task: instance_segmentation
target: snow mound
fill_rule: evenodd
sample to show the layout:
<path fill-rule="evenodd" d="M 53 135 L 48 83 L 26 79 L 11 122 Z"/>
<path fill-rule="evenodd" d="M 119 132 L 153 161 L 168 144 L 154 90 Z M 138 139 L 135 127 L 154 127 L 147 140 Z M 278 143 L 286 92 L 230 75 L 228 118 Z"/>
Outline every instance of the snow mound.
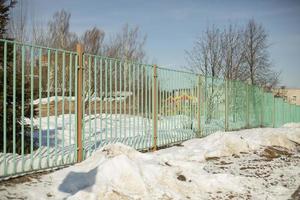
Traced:
<path fill-rule="evenodd" d="M 287 123 L 282 126 L 282 127 L 287 128 L 300 128 L 300 123 Z"/>
<path fill-rule="evenodd" d="M 133 148 L 129 146 L 125 145 L 121 143 L 117 143 L 113 144 L 110 144 L 103 147 L 101 151 L 104 152 L 107 157 L 111 158 L 115 157 L 119 155 L 125 155 L 131 158 L 134 158 L 139 156 L 143 153 L 141 153 L 137 151 Z"/>
<path fill-rule="evenodd" d="M 296 150 L 296 143 L 300 143 L 300 130 L 293 128 L 281 128 L 273 129 L 269 128 L 263 129 L 259 128 L 234 132 L 217 132 L 201 139 L 193 139 L 185 142 L 180 146 L 176 146 L 150 153 L 141 153 L 132 148 L 120 143 L 108 145 L 97 151 L 84 161 L 75 165 L 44 176 L 39 180 L 41 181 L 29 190 L 26 184 L 19 184 L 14 190 L 25 194 L 30 199 L 47 199 L 46 194 L 52 195 L 54 199 L 147 199 L 209 199 L 209 193 L 226 192 L 244 193 L 248 190 L 249 186 L 254 187 L 257 182 L 251 178 L 220 173 L 214 174 L 207 172 L 204 168 L 206 159 L 218 157 L 229 156 L 243 152 L 247 152 L 267 146 L 279 146 L 291 150 Z M 47 187 L 43 186 L 47 183 Z"/>

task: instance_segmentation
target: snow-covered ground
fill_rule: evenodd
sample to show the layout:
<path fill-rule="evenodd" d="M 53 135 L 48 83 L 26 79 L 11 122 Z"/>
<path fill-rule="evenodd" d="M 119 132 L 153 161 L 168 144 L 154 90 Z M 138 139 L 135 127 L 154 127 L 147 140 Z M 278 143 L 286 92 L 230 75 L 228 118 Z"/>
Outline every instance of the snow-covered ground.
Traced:
<path fill-rule="evenodd" d="M 191 139 L 179 145 L 149 153 L 141 153 L 128 146 L 119 143 L 108 145 L 94 152 L 87 160 L 67 168 L 45 175 L 18 179 L 0 183 L 0 199 L 67 199 L 204 199 L 288 199 L 297 196 L 296 191 L 300 184 L 300 124 L 292 123 L 279 128 L 262 128 L 245 130 L 233 132 L 217 132 L 200 139 Z"/>

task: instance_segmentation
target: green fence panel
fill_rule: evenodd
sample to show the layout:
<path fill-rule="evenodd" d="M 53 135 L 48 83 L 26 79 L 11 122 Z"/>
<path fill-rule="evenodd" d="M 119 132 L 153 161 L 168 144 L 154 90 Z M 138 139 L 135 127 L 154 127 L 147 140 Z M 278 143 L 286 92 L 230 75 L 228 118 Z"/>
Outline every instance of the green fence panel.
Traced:
<path fill-rule="evenodd" d="M 0 119 L 1 117 L 0 162 L 0 177 L 4 177 L 19 174 L 71 164 L 75 162 L 75 143 L 76 139 L 73 128 L 76 124 L 74 107 L 75 103 L 74 92 L 75 75 L 77 71 L 74 64 L 70 63 L 76 59 L 76 52 L 67 51 L 20 43 L 13 41 L 0 39 L 0 71 L 1 75 L 0 80 L 1 89 L 0 96 L 1 104 L 0 108 L 1 112 Z M 66 109 L 66 105 L 70 108 Z"/>
<path fill-rule="evenodd" d="M 0 39 L 0 135 L 0 179 L 4 177 L 68 165 L 77 162 L 77 152 L 78 148 L 77 139 L 77 125 L 82 125 L 83 160 L 87 158 L 96 150 L 107 144 L 120 142 L 140 150 L 152 149 L 155 143 L 154 133 L 157 126 L 157 146 L 161 147 L 196 137 L 202 137 L 218 131 L 227 131 L 258 127 L 281 127 L 284 123 L 300 122 L 300 106 L 291 104 L 257 86 L 250 85 L 240 81 L 226 80 L 216 77 L 212 77 L 134 62 L 122 59 L 118 59 L 84 53 L 82 63 L 78 63 L 81 57 L 81 53 L 26 44 L 13 41 Z M 78 87 L 82 84 L 82 99 L 83 105 L 81 109 L 83 114 L 82 121 L 77 124 L 78 104 Z M 81 84 L 77 82 L 79 64 L 83 66 L 83 79 Z M 154 111 L 155 101 L 157 106 Z M 154 120 L 157 113 L 157 120 Z"/>

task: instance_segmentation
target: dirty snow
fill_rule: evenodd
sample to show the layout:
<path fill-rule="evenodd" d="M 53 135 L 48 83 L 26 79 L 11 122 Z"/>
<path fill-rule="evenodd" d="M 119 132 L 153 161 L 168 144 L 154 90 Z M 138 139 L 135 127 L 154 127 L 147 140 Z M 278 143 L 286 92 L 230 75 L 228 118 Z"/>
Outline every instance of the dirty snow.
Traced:
<path fill-rule="evenodd" d="M 88 159 L 83 162 L 37 178 L 31 178 L 27 181 L 19 184 L 7 182 L 0 183 L 0 199 L 26 198 L 31 199 L 150 199 L 283 199 L 289 199 L 300 185 L 300 124 L 291 126 L 287 125 L 281 128 L 261 128 L 230 132 L 217 132 L 204 138 L 187 140 L 180 145 L 150 153 L 140 153 L 132 148 L 120 143 L 108 145 L 93 153 Z"/>

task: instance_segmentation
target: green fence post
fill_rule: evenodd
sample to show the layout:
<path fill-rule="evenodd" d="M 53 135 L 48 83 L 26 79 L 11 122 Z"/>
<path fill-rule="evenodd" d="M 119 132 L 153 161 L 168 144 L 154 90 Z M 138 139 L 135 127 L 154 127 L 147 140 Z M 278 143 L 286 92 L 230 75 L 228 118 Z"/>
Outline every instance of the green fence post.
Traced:
<path fill-rule="evenodd" d="M 275 128 L 275 121 L 276 111 L 275 107 L 276 109 L 275 102 L 275 96 L 273 96 L 273 110 L 272 114 L 273 114 L 272 118 L 273 122 L 273 128 Z"/>
<path fill-rule="evenodd" d="M 198 75 L 199 79 L 198 77 L 198 102 L 197 113 L 198 127 L 198 131 L 199 137 L 202 137 L 201 128 L 201 77 L 202 76 Z"/>
<path fill-rule="evenodd" d="M 264 125 L 264 104 L 265 94 L 263 88 L 261 88 L 261 127 L 265 126 Z"/>
<path fill-rule="evenodd" d="M 249 128 L 250 126 L 250 113 L 249 102 L 250 104 L 249 99 L 249 89 L 250 85 L 248 84 L 246 84 L 246 95 L 247 101 L 246 99 L 247 104 L 246 109 L 247 109 L 246 114 L 246 128 Z"/>
<path fill-rule="evenodd" d="M 225 131 L 228 131 L 228 81 L 226 77 L 225 82 Z"/>

